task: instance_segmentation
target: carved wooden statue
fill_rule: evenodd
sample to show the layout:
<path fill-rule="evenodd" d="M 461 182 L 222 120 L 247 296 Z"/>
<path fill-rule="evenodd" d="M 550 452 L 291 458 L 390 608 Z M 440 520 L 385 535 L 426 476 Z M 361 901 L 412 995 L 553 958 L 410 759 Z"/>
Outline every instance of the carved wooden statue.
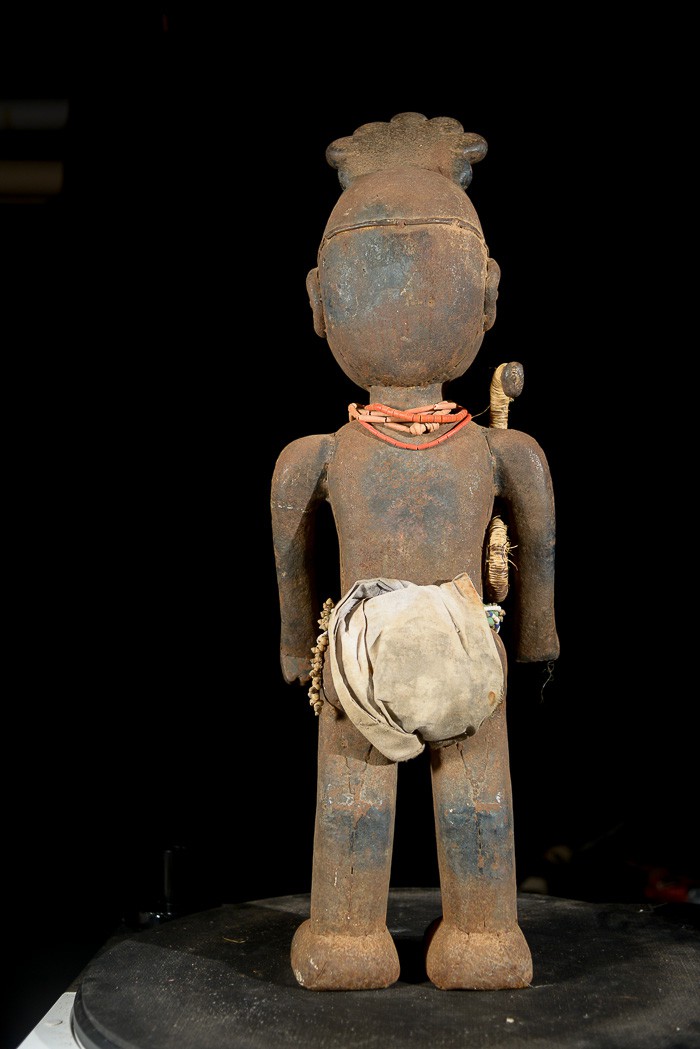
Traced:
<path fill-rule="evenodd" d="M 516 660 L 555 661 L 559 650 L 553 607 L 555 510 L 548 464 L 537 441 L 497 420 L 493 401 L 491 425 L 483 425 L 447 397 L 447 384 L 466 373 L 495 317 L 500 267 L 490 258 L 478 216 L 466 192 L 474 163 L 485 157 L 487 143 L 452 119 L 405 112 L 386 123 L 370 123 L 330 145 L 326 158 L 338 171 L 343 191 L 331 214 L 307 285 L 316 332 L 325 338 L 338 364 L 353 382 L 368 392 L 367 405 L 349 405 L 349 421 L 334 433 L 301 437 L 284 448 L 275 467 L 271 503 L 281 611 L 281 664 L 287 682 L 311 683 L 310 698 L 319 716 L 318 784 L 310 915 L 292 939 L 291 964 L 299 984 L 313 990 L 382 988 L 399 978 L 398 954 L 386 924 L 398 765 L 427 749 L 430 759 L 443 913 L 426 934 L 426 974 L 439 988 L 490 989 L 526 987 L 532 978 L 531 954 L 518 923 L 505 701 L 507 662 L 498 626 L 501 613 L 488 579 L 488 550 L 497 523 L 503 530 L 501 549 L 512 550 Z M 323 500 L 331 505 L 339 542 L 341 595 L 324 605 L 314 583 L 314 517 Z M 514 363 L 499 370 L 500 396 L 506 403 L 519 392 L 523 371 Z"/>

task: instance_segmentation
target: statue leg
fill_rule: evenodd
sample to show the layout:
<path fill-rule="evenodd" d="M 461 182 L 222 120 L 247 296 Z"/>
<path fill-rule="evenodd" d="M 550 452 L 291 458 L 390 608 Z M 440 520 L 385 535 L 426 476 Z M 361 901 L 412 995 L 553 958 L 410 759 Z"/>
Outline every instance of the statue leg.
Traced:
<path fill-rule="evenodd" d="M 517 922 L 517 887 L 515 873 L 511 787 L 504 701 L 471 739 L 431 752 L 431 769 L 443 915 L 429 930 L 426 963 L 428 977 L 441 989 L 498 989 L 526 987 L 532 979 L 531 953 Z"/>
<path fill-rule="evenodd" d="M 346 715 L 326 703 L 319 716 L 318 789 L 313 859 L 310 917 L 295 932 L 291 949 L 291 964 L 297 980 L 303 987 L 316 990 L 346 990 L 384 988 L 397 981 L 399 974 L 398 954 L 386 924 L 394 824 L 397 773 L 396 764 L 387 760 L 360 734 Z"/>

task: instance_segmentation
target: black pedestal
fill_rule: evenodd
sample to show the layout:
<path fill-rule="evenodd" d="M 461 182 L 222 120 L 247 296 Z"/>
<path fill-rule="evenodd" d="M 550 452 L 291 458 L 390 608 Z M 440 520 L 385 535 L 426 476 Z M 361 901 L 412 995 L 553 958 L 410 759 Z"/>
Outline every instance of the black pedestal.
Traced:
<path fill-rule="evenodd" d="M 538 1049 L 690 1049 L 700 1046 L 700 932 L 685 917 L 667 916 L 644 905 L 602 905 L 527 894 L 519 898 L 520 923 L 533 954 L 534 976 L 531 987 L 514 991 L 439 991 L 427 980 L 423 960 L 422 934 L 441 909 L 438 889 L 397 889 L 390 894 L 388 923 L 401 959 L 401 979 L 386 990 L 354 992 L 313 992 L 299 987 L 290 968 L 289 953 L 293 932 L 308 914 L 308 895 L 273 898 L 208 910 L 111 942 L 81 975 L 72 1016 L 77 1040 L 88 1049 L 409 1049 L 471 1049 L 526 1046 Z"/>

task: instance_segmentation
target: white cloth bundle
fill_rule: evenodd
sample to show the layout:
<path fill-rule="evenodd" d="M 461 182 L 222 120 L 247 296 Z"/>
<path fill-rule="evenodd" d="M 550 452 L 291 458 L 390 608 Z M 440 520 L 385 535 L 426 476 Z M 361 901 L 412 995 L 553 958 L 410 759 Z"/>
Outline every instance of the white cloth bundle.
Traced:
<path fill-rule="evenodd" d="M 380 578 L 357 581 L 335 606 L 329 624 L 328 654 L 333 682 L 345 712 L 367 739 L 385 756 L 398 762 L 421 754 L 426 742 L 444 744 L 471 736 L 504 698 L 505 678 L 493 631 L 489 625 L 483 603 L 468 575 L 464 573 L 443 584 L 419 585 L 402 580 Z"/>

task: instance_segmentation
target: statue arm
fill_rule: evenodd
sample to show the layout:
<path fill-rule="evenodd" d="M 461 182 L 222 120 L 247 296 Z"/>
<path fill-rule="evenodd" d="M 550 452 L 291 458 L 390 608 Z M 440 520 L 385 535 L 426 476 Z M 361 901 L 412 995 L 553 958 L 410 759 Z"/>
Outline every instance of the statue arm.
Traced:
<path fill-rule="evenodd" d="M 510 539 L 515 549 L 513 559 L 517 567 L 512 576 L 515 598 L 516 659 L 520 662 L 550 661 L 559 658 L 559 642 L 555 625 L 554 596 L 555 508 L 550 470 L 544 453 L 535 440 L 525 433 L 507 429 L 488 429 L 487 434 L 495 465 L 497 494 L 506 506 Z"/>
<path fill-rule="evenodd" d="M 311 648 L 315 644 L 319 631 L 317 621 L 320 611 L 315 590 L 315 569 L 313 555 L 316 509 L 326 497 L 326 470 L 333 446 L 333 436 L 317 435 L 302 438 L 289 444 L 280 454 L 274 470 L 271 492 L 272 528 L 281 617 L 281 640 L 280 657 L 283 676 L 286 681 L 308 682 L 310 676 Z"/>

